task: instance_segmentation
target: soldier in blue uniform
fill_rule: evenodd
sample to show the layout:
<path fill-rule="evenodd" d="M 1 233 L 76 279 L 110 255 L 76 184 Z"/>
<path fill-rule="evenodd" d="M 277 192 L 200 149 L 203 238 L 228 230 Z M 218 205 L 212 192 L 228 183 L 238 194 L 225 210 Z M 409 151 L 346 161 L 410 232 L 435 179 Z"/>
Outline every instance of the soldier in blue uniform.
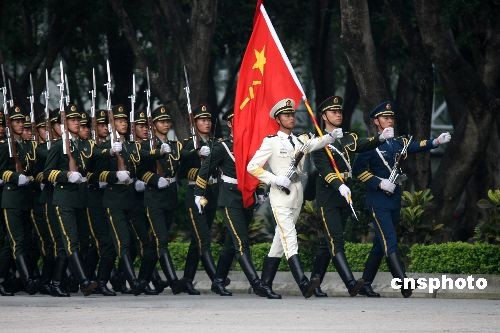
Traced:
<path fill-rule="evenodd" d="M 383 256 L 387 256 L 387 262 L 393 277 L 403 280 L 406 276 L 405 271 L 398 252 L 397 245 L 396 227 L 400 217 L 401 195 L 401 186 L 392 182 L 388 179 L 397 157 L 408 143 L 409 139 L 403 136 L 386 141 L 376 149 L 360 154 L 354 165 L 353 172 L 355 176 L 365 184 L 367 189 L 366 198 L 366 203 L 374 221 L 375 239 L 365 266 L 363 277 L 365 284 L 359 293 L 371 297 L 380 297 L 378 293 L 374 292 L 371 286 Z M 394 110 L 392 101 L 384 101 L 373 109 L 370 115 L 379 133 L 383 133 L 383 129 L 394 126 Z M 407 153 L 425 152 L 451 140 L 451 135 L 443 132 L 438 138 L 427 140 L 409 142 Z M 401 293 L 406 298 L 412 295 L 412 289 L 405 289 L 401 287 Z"/>

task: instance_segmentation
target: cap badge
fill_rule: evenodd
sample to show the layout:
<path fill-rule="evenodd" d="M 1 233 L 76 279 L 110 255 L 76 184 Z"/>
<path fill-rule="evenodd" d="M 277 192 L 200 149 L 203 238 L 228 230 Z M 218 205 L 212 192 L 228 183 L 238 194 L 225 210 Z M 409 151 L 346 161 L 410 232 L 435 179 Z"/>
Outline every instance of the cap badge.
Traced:
<path fill-rule="evenodd" d="M 71 106 L 71 111 L 76 111 L 76 106 L 74 105 Z"/>
<path fill-rule="evenodd" d="M 391 110 L 391 105 L 392 104 L 388 103 L 386 105 L 386 110 Z"/>
<path fill-rule="evenodd" d="M 205 105 L 203 105 L 201 109 L 203 111 L 207 111 L 207 109 Z"/>

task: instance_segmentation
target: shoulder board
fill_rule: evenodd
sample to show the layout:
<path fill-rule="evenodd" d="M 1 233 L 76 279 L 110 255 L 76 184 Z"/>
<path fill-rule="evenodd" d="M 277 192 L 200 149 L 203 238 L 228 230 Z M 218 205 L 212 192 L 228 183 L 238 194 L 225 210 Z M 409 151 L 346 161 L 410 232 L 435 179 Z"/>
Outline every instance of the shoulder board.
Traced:
<path fill-rule="evenodd" d="M 296 135 L 297 137 L 306 136 L 309 138 L 310 138 L 310 133 L 306 132 L 302 132 L 304 133 L 298 133 L 300 134 Z"/>
<path fill-rule="evenodd" d="M 265 137 L 270 138 L 275 137 L 278 135 L 276 134 L 271 134 L 273 135 L 268 135 Z"/>

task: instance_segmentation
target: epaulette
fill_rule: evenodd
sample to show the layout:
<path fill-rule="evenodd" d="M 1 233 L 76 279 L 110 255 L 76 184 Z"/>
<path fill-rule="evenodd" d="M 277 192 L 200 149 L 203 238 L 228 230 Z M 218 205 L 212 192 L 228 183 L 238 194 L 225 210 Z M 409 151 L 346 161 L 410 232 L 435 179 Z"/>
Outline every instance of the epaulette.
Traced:
<path fill-rule="evenodd" d="M 310 133 L 306 132 L 301 132 L 303 133 L 299 133 L 299 134 L 295 136 L 299 137 L 305 135 L 309 138 L 311 138 L 311 137 Z"/>
<path fill-rule="evenodd" d="M 265 137 L 270 138 L 275 137 L 278 135 L 276 134 L 270 134 L 272 135 L 268 135 Z"/>

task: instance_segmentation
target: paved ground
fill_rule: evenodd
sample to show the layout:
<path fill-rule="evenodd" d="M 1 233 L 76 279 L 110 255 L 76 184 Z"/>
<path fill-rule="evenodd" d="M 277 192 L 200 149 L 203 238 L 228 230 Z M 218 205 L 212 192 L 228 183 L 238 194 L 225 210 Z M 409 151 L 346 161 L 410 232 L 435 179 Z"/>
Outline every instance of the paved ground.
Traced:
<path fill-rule="evenodd" d="M 60 299 L 44 296 L 30 296 L 0 297 L 0 332 L 57 332 L 61 331 L 135 332 L 177 331 L 190 332 L 260 332 L 303 331 L 308 330 L 345 332 L 401 331 L 464 332 L 498 332 L 500 328 L 500 300 L 435 299 L 431 298 L 390 298 L 370 299 L 362 297 L 332 297 L 323 299 L 313 298 L 308 300 L 294 296 L 288 296 L 280 301 L 262 299 L 252 295 L 238 294 L 232 297 L 222 297 L 214 295 L 194 296 L 164 294 L 160 296 L 141 296 L 93 297 L 74 296 L 70 298 Z"/>

